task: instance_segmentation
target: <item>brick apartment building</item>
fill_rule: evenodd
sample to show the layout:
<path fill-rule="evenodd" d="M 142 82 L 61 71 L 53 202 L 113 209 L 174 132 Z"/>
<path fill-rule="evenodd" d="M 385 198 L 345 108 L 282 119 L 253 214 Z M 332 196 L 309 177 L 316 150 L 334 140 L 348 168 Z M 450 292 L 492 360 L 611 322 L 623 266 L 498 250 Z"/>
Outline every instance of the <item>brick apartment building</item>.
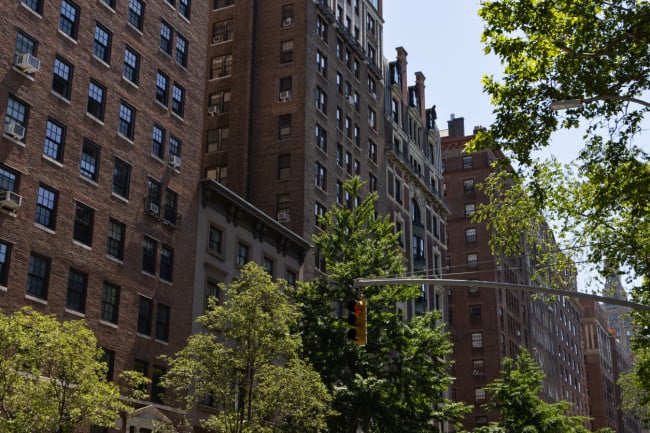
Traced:
<path fill-rule="evenodd" d="M 440 150 L 440 134 L 436 124 L 435 108 L 425 108 L 425 77 L 420 71 L 415 74 L 415 85 L 408 86 L 407 53 L 401 46 L 397 51 L 396 59 L 387 63 L 386 72 L 386 98 L 388 108 L 386 113 L 385 183 L 385 192 L 382 196 L 383 209 L 394 221 L 396 230 L 401 233 L 400 243 L 403 247 L 409 274 L 433 277 L 441 275 L 445 250 L 446 218 L 450 211 L 442 195 L 442 162 Z M 422 296 L 405 307 L 408 316 L 435 309 L 444 311 L 445 291 L 440 287 L 422 287 Z"/>
<path fill-rule="evenodd" d="M 302 2 L 214 0 L 211 13 L 204 112 L 206 116 L 203 145 L 203 177 L 216 179 L 263 211 L 308 240 L 317 229 L 317 217 L 336 204 L 350 206 L 359 198 L 346 196 L 341 184 L 349 177 L 358 175 L 368 183 L 365 192 L 377 190 L 383 156 L 382 25 L 381 0 L 323 0 Z M 306 274 L 310 275 L 314 269 L 324 270 L 317 253 L 306 260 Z"/>
<path fill-rule="evenodd" d="M 504 357 L 516 357 L 520 346 L 525 347 L 534 357 L 547 375 L 543 385 L 543 397 L 549 401 L 565 400 L 574 403 L 574 414 L 587 415 L 585 367 L 582 348 L 581 305 L 569 298 L 560 298 L 553 302 L 534 298 L 522 291 L 501 289 L 487 289 L 469 286 L 450 289 L 448 320 L 454 343 L 454 375 L 457 379 L 453 386 L 452 398 L 474 405 L 474 411 L 466 417 L 465 427 L 469 429 L 497 419 L 496 414 L 485 412 L 481 405 L 487 402 L 484 386 L 500 376 L 501 362 Z M 493 171 L 492 163 L 504 155 L 489 150 L 471 154 L 464 153 L 464 145 L 474 137 L 464 135 L 464 118 L 452 118 L 448 123 L 448 134 L 442 137 L 442 153 L 445 181 L 445 195 L 450 204 L 451 214 L 448 219 L 448 244 L 445 276 L 452 278 L 524 284 L 531 284 L 531 257 L 500 257 L 498 263 L 489 248 L 489 233 L 484 225 L 473 222 L 471 217 L 481 203 L 486 203 L 487 197 L 475 187 Z M 573 285 L 563 290 L 576 290 Z"/>
<path fill-rule="evenodd" d="M 0 145 L 0 309 L 7 314 L 25 305 L 65 320 L 83 318 L 96 334 L 112 373 L 137 368 L 153 379 L 152 390 L 156 401 L 156 379 L 165 371 L 156 357 L 180 350 L 191 330 L 192 302 L 200 162 L 201 128 L 193 127 L 204 112 L 193 101 L 202 99 L 205 79 L 206 33 L 209 10 L 207 2 L 123 0 L 13 0 L 0 2 L 2 40 L 0 105 L 6 113 Z"/>

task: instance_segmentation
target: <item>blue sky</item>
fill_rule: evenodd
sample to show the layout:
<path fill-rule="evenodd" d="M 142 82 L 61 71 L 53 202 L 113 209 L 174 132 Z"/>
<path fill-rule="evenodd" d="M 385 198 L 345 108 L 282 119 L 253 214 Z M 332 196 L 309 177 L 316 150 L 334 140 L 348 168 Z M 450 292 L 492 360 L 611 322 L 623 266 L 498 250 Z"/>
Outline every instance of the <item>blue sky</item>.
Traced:
<path fill-rule="evenodd" d="M 383 0 L 384 30 L 384 54 L 390 61 L 396 57 L 395 48 L 401 46 L 408 52 L 408 82 L 413 85 L 415 78 L 415 72 L 421 71 L 426 77 L 426 107 L 436 105 L 439 129 L 445 129 L 452 113 L 457 117 L 464 117 L 466 134 L 470 134 L 475 125 L 489 125 L 493 119 L 489 97 L 482 92 L 481 78 L 485 74 L 498 74 L 502 67 L 494 56 L 485 56 L 480 39 L 483 27 L 482 21 L 478 16 L 479 0 Z"/>

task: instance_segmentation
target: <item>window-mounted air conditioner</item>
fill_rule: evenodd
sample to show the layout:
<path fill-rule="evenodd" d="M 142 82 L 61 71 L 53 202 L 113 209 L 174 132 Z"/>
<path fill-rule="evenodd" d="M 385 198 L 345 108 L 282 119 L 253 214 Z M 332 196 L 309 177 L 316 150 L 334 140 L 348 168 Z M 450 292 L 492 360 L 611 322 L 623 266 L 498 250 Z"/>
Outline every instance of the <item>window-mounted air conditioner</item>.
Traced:
<path fill-rule="evenodd" d="M 22 198 L 23 197 L 12 191 L 6 190 L 8 191 L 0 191 L 0 208 L 4 208 L 14 210 L 20 208 L 22 202 Z"/>
<path fill-rule="evenodd" d="M 280 221 L 288 221 L 289 219 L 289 213 L 285 211 L 279 211 L 277 215 L 277 220 Z"/>
<path fill-rule="evenodd" d="M 15 121 L 10 121 L 4 125 L 4 133 L 10 136 L 15 139 L 22 140 L 25 134 L 25 127 Z"/>
<path fill-rule="evenodd" d="M 169 165 L 174 168 L 179 168 L 181 165 L 181 159 L 179 156 L 175 155 L 170 155 L 169 158 Z"/>
<path fill-rule="evenodd" d="M 16 56 L 16 60 L 15 65 L 24 72 L 29 73 L 34 73 L 40 71 L 40 60 L 31 54 L 29 53 L 24 53 Z"/>

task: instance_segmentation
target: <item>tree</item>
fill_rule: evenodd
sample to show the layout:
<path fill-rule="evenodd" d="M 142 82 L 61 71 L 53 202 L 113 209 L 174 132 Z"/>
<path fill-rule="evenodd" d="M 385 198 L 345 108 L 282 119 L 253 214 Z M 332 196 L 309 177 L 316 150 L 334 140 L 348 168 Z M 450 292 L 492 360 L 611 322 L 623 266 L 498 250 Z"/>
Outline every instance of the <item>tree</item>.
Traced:
<path fill-rule="evenodd" d="M 589 433 L 583 424 L 586 418 L 567 414 L 571 404 L 565 401 L 550 403 L 544 401 L 539 397 L 542 387 L 544 373 L 527 351 L 520 347 L 520 353 L 517 359 L 505 358 L 502 364 L 502 377 L 487 385 L 485 389 L 491 397 L 491 401 L 483 406 L 486 410 L 498 412 L 501 420 L 474 429 L 472 433 Z M 611 430 L 601 429 L 603 433 Z"/>
<path fill-rule="evenodd" d="M 229 285 L 220 285 L 225 299 L 221 306 L 216 298 L 211 298 L 208 311 L 197 320 L 206 331 L 190 336 L 185 347 L 172 357 L 168 357 L 169 370 L 162 381 L 174 401 L 189 410 L 207 400 L 219 411 L 200 421 L 201 426 L 211 431 L 223 433 L 268 432 L 317 432 L 325 429 L 325 416 L 330 413 L 329 403 L 330 397 L 319 376 L 308 364 L 297 357 L 301 344 L 300 336 L 289 330 L 299 318 L 296 310 L 289 302 L 285 294 L 286 282 L 273 282 L 269 274 L 256 264 L 250 263 L 242 268 L 239 277 Z"/>
<path fill-rule="evenodd" d="M 300 327 L 304 344 L 304 356 L 311 361 L 333 393 L 333 405 L 339 414 L 329 418 L 329 432 L 355 433 L 360 429 L 366 433 L 385 432 L 435 432 L 441 421 L 457 422 L 467 409 L 464 404 L 451 402 L 444 396 L 453 380 L 448 373 L 451 342 L 439 323 L 440 316 L 432 311 L 406 322 L 403 312 L 396 307 L 420 296 L 420 288 L 412 286 L 367 287 L 363 293 L 353 293 L 352 288 L 354 278 L 398 275 L 404 272 L 403 257 L 394 228 L 388 217 L 376 216 L 377 193 L 372 193 L 355 208 L 333 208 L 318 220 L 324 231 L 314 237 L 315 246 L 325 262 L 327 273 L 308 284 L 299 285 L 293 293 L 303 312 Z M 344 306 L 356 296 L 364 296 L 368 302 L 367 344 L 362 347 L 353 345 L 346 337 L 347 327 Z M 343 185 L 352 198 L 360 196 L 362 184 L 356 177 Z"/>
<path fill-rule="evenodd" d="M 650 166 L 642 135 L 650 103 L 647 98 L 650 85 L 650 2 L 634 0 L 571 0 L 541 1 L 501 0 L 482 2 L 479 13 L 485 24 L 483 36 L 485 51 L 496 54 L 504 65 L 503 77 L 484 77 L 484 89 L 492 98 L 496 120 L 489 129 L 479 133 L 467 149 L 496 148 L 503 150 L 528 179 L 529 194 L 550 219 L 558 223 L 556 232 L 562 236 L 566 248 L 583 253 L 577 260 L 592 263 L 604 277 L 621 268 L 629 272 L 633 301 L 646 304 L 650 303 L 650 227 L 648 197 L 650 193 Z M 554 131 L 580 127 L 584 130 L 583 143 L 576 148 L 577 158 L 569 164 L 535 158 L 535 151 L 547 147 Z M 650 347 L 650 315 L 635 313 L 639 334 L 636 343 L 637 351 Z M 639 382 L 646 390 L 650 387 L 650 365 L 639 370 Z M 560 111 L 558 101 L 571 100 L 570 108 Z"/>
<path fill-rule="evenodd" d="M 41 432 L 46 433 L 72 433 L 79 427 L 93 425 L 111 427 L 122 412 L 131 410 L 120 398 L 120 391 L 117 385 L 107 380 L 107 365 L 100 360 L 102 352 L 97 346 L 95 336 L 82 320 L 60 322 L 53 316 L 41 314 L 29 308 L 25 308 L 11 315 L 0 314 L 0 431 L 15 433 Z"/>

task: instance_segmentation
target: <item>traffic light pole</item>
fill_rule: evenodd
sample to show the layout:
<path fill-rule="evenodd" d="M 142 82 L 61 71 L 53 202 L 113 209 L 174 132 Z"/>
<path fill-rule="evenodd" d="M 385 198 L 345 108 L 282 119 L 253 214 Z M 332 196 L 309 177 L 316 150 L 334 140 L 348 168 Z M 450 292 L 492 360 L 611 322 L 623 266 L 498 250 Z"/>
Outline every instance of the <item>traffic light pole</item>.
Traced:
<path fill-rule="evenodd" d="M 650 305 L 635 303 L 615 298 L 580 292 L 549 288 L 545 287 L 501 282 L 436 278 L 397 278 L 358 278 L 354 280 L 353 288 L 388 285 L 418 285 L 425 284 L 429 285 L 460 286 L 469 286 L 483 288 L 500 288 L 514 290 L 520 290 L 530 292 L 564 296 L 581 299 L 589 299 L 608 304 L 621 306 L 641 311 L 650 312 Z"/>

